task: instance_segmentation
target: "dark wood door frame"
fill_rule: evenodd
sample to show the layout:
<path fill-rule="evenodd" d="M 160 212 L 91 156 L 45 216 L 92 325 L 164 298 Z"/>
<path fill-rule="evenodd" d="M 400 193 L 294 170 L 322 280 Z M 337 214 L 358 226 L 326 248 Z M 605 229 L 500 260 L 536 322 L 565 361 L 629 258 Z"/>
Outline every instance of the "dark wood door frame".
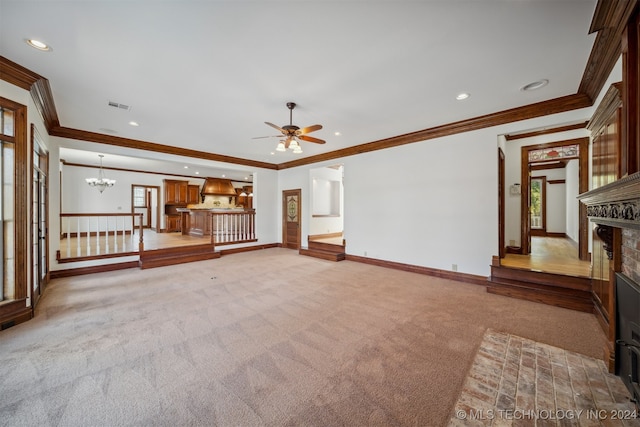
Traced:
<path fill-rule="evenodd" d="M 579 144 L 579 166 L 578 191 L 580 195 L 588 190 L 589 182 L 588 155 L 589 137 L 580 138 L 535 145 L 523 146 L 521 149 L 521 254 L 528 255 L 531 251 L 531 247 L 530 238 L 531 234 L 529 208 L 529 194 L 530 188 L 529 184 L 530 174 L 529 151 L 546 148 L 557 147 Z M 588 243 L 588 235 L 589 231 L 586 207 L 583 203 L 579 203 L 579 210 L 578 257 L 582 260 L 589 260 Z"/>
<path fill-rule="evenodd" d="M 498 197 L 499 217 L 498 221 L 499 223 L 498 227 L 499 235 L 499 258 L 504 258 L 506 250 L 505 241 L 505 180 L 506 182 L 505 173 L 506 168 L 505 165 L 505 155 L 502 149 L 498 147 L 498 165 L 499 169 L 498 178 Z"/>

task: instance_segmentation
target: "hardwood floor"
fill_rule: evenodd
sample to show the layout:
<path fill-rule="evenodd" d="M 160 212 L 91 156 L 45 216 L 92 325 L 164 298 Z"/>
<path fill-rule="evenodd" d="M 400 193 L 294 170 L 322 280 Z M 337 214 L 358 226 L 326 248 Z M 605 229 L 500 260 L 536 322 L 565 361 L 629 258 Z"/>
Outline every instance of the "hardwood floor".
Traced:
<path fill-rule="evenodd" d="M 62 259 L 90 256 L 138 252 L 139 235 L 137 232 L 132 235 L 127 235 L 123 237 L 120 235 L 115 239 L 113 235 L 106 239 L 103 235 L 99 240 L 94 236 L 87 242 L 87 237 L 63 239 L 60 240 L 60 255 Z M 145 229 L 143 233 L 144 249 L 149 250 L 201 244 L 210 242 L 209 236 L 200 237 L 184 235 L 180 232 L 158 233 L 150 229 Z"/>
<path fill-rule="evenodd" d="M 572 240 L 567 238 L 551 237 L 532 237 L 532 250 L 530 255 L 507 254 L 501 261 L 501 265 L 507 267 L 552 273 L 578 277 L 591 277 L 590 262 L 578 259 L 578 248 Z"/>

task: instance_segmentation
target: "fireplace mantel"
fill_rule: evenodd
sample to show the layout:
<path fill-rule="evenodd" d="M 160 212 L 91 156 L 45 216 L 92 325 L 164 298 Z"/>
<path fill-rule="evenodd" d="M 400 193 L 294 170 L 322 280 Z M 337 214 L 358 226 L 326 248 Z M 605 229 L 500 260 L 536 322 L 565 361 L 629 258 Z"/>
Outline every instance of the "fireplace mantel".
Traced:
<path fill-rule="evenodd" d="M 606 185 L 589 191 L 578 196 L 579 200 L 587 206 L 587 215 L 591 221 L 599 225 L 621 228 L 627 228 L 640 229 L 640 171 Z"/>

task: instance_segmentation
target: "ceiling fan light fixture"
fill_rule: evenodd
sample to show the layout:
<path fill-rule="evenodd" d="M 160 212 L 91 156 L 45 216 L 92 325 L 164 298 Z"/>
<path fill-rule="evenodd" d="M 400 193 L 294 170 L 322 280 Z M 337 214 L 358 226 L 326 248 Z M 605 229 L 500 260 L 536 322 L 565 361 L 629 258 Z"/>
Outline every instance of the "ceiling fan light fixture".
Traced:
<path fill-rule="evenodd" d="M 282 152 L 286 151 L 286 150 L 285 146 L 284 141 L 281 140 L 278 144 L 276 148 L 276 151 Z"/>
<path fill-rule="evenodd" d="M 298 145 L 296 145 L 293 149 L 293 153 L 296 154 L 301 154 L 303 152 L 300 146 Z"/>

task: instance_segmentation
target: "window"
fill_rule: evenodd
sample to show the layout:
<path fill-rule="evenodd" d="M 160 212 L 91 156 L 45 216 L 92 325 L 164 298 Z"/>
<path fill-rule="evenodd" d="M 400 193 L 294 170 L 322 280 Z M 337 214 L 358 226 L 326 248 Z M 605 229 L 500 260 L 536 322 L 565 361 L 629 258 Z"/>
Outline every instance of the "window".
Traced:
<path fill-rule="evenodd" d="M 133 207 L 136 208 L 146 208 L 147 206 L 146 188 L 142 187 L 134 186 L 133 189 Z"/>
<path fill-rule="evenodd" d="M 545 213 L 546 209 L 545 197 L 546 177 L 532 177 L 530 183 L 530 210 L 531 230 L 546 230 L 546 217 Z"/>

